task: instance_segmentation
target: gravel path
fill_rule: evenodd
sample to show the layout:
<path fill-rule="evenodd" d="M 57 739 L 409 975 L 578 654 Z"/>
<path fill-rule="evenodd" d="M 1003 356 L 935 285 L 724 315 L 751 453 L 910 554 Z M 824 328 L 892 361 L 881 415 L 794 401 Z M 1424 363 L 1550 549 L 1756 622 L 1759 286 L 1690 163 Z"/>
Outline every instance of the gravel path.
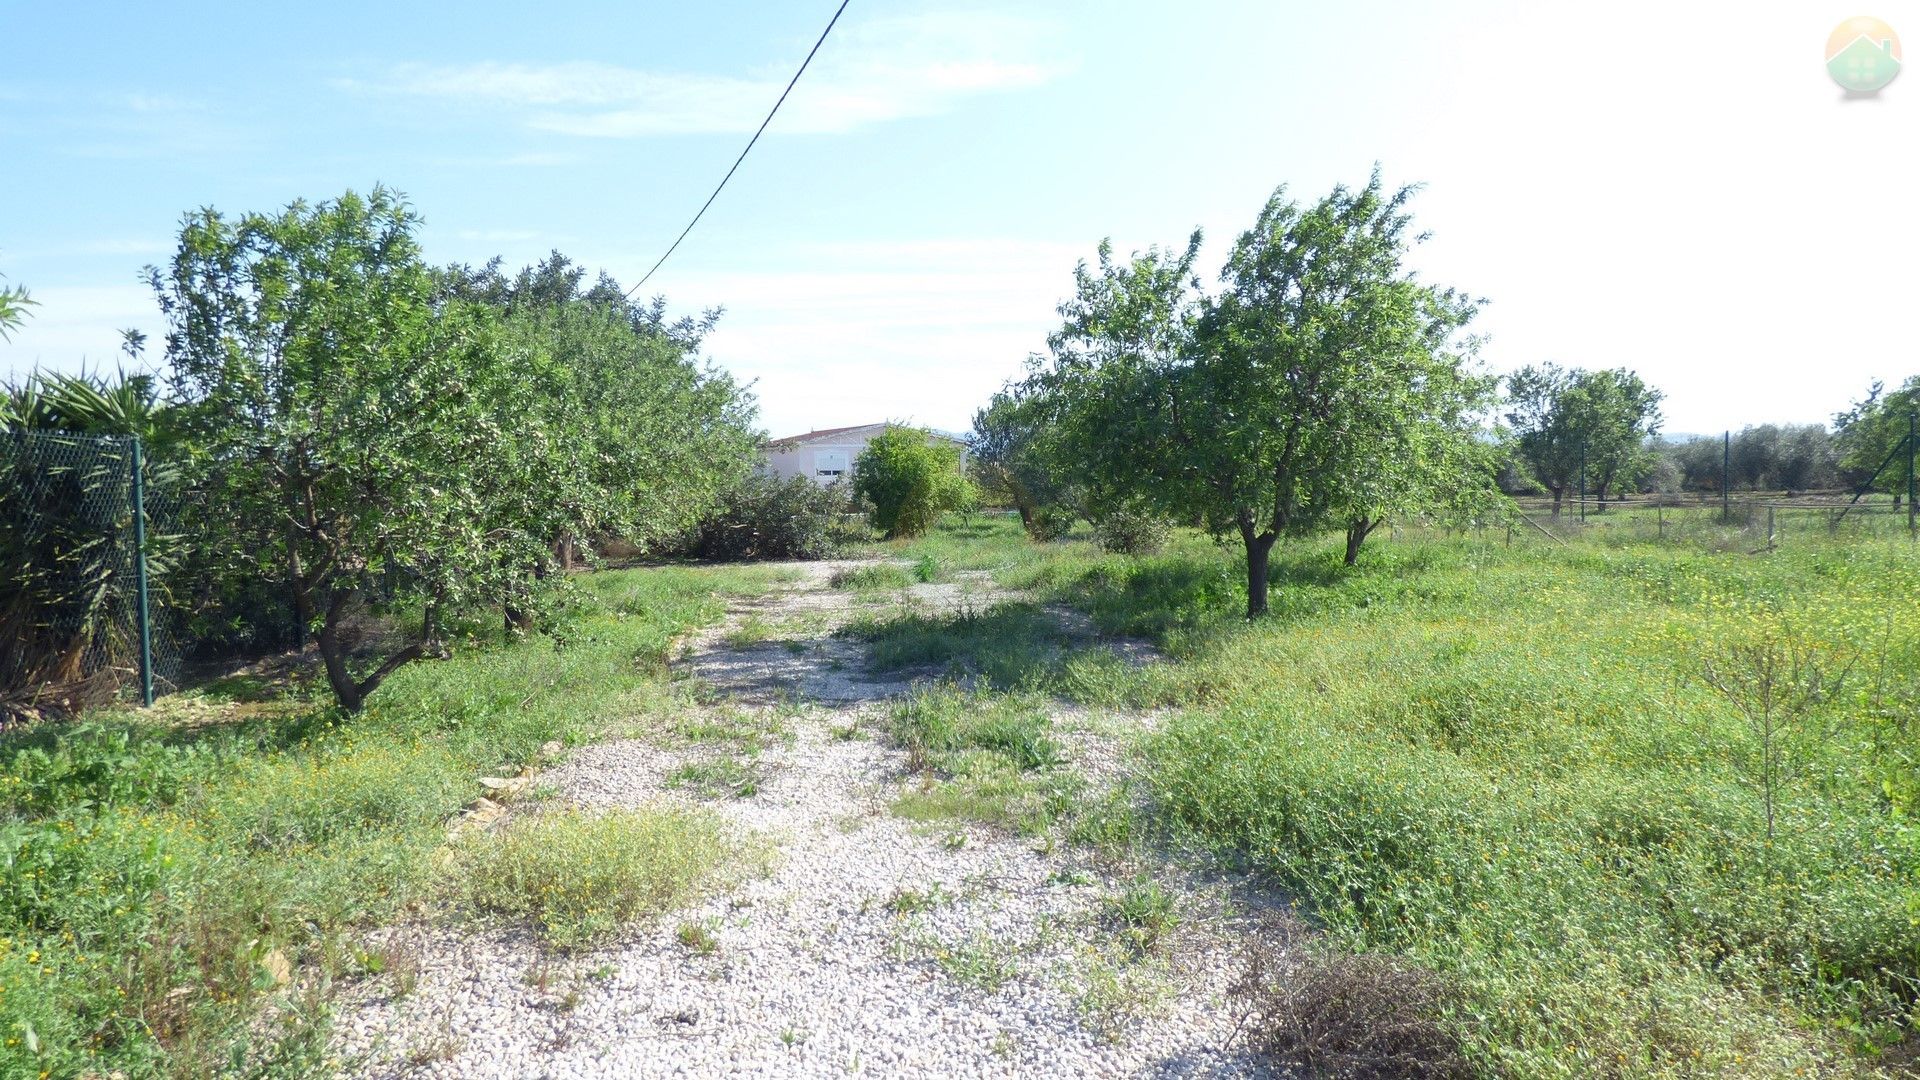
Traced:
<path fill-rule="evenodd" d="M 739 603 L 724 623 L 693 640 L 678 665 L 714 688 L 712 709 L 748 710 L 782 733 L 757 758 L 758 787 L 751 796 L 702 803 L 776 846 L 772 872 L 711 900 L 637 928 L 619 945 L 587 953 L 552 955 L 523 931 L 417 925 L 387 930 L 387 950 L 412 956 L 405 989 L 392 976 L 365 980 L 346 991 L 336 1026 L 337 1049 L 354 1075 L 448 1077 L 879 1076 L 1262 1076 L 1256 1064 L 1223 1050 L 1235 1026 L 1224 995 L 1233 972 L 1232 931 L 1240 921 L 1225 885 L 1167 871 L 1183 919 L 1165 946 L 1142 955 L 1130 948 L 1105 907 L 1130 879 L 1072 849 L 962 823 L 914 824 L 888 812 L 893 799 L 919 781 L 907 772 L 904 755 L 875 734 L 890 698 L 908 691 L 913 679 L 864 674 L 857 645 L 830 632 L 865 607 L 859 597 L 828 587 L 837 564 L 806 564 L 800 581 L 769 596 Z M 665 784 L 672 770 L 712 750 L 650 735 L 583 746 L 538 779 L 559 793 L 545 805 L 631 806 L 694 798 Z M 1061 710 L 1074 762 L 1107 771 L 1123 760 L 1105 734 L 1130 718 Z M 1000 599 L 982 577 L 915 588 L 905 602 L 933 611 Z M 685 926 L 704 930 L 698 948 L 682 943 Z"/>

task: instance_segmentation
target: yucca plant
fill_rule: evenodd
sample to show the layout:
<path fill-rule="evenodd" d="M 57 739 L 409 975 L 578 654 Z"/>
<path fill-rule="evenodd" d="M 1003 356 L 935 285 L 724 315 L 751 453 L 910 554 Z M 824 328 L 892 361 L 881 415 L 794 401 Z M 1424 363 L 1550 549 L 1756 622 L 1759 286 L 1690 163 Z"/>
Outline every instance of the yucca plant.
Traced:
<path fill-rule="evenodd" d="M 0 341 L 10 340 L 12 330 L 19 326 L 25 317 L 27 308 L 37 305 L 24 287 L 16 286 L 0 287 Z"/>
<path fill-rule="evenodd" d="M 102 376 L 37 373 L 0 393 L 0 518 L 9 526 L 0 532 L 0 684 L 0 717 L 48 711 L 69 712 L 108 701 L 134 669 L 135 629 L 128 616 L 134 569 L 131 436 L 165 446 L 165 411 L 149 376 Z M 162 582 L 177 543 L 163 530 L 148 530 L 149 580 Z M 149 490 L 164 498 L 176 484 L 174 468 L 150 457 L 145 479 Z"/>

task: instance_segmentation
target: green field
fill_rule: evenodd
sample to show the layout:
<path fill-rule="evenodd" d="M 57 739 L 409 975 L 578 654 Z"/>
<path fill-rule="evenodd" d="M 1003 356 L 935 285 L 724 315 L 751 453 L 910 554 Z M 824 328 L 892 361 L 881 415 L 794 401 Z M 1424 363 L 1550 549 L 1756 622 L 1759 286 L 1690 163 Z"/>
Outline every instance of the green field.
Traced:
<path fill-rule="evenodd" d="M 1107 631 L 1146 636 L 1167 646 L 1174 661 L 1143 672 L 1008 667 L 1004 631 L 953 642 L 962 660 L 1095 700 L 1175 707 L 1173 719 L 1142 746 L 1144 784 L 1164 826 L 1288 892 L 1347 949 L 1391 953 L 1444 974 L 1461 993 L 1452 1026 L 1474 1062 L 1490 1075 L 1785 1075 L 1893 1067 L 1909 1028 L 1920 962 L 1920 831 L 1914 827 L 1920 757 L 1920 558 L 1906 542 L 1827 543 L 1749 556 L 1735 544 L 1636 543 L 1594 528 L 1567 544 L 1506 541 L 1504 533 L 1413 534 L 1369 547 L 1357 569 L 1342 569 L 1334 545 L 1301 545 L 1275 561 L 1275 618 L 1246 626 L 1234 552 L 1191 536 L 1169 555 L 1125 560 L 1074 544 L 1032 549 L 1013 537 L 943 535 L 904 549 L 998 572 L 1087 609 Z"/>

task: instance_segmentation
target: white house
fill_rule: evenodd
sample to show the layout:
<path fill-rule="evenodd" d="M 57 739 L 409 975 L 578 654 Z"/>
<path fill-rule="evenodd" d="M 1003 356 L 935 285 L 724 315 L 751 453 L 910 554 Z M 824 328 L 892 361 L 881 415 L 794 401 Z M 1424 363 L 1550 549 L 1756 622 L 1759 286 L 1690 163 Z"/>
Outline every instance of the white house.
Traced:
<path fill-rule="evenodd" d="M 850 480 L 854 461 L 872 440 L 892 425 L 883 422 L 846 427 L 825 429 L 773 440 L 763 445 L 762 473 L 781 479 L 804 475 L 823 487 L 843 478 Z M 965 451 L 964 439 L 935 431 L 933 438 L 951 443 Z"/>

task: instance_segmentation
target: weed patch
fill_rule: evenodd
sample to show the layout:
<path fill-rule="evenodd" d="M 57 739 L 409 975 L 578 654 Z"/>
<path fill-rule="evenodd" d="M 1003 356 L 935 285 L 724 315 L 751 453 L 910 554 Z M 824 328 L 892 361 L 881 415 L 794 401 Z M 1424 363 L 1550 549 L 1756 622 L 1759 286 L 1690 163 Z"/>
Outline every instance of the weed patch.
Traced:
<path fill-rule="evenodd" d="M 759 774 L 751 763 L 737 758 L 727 757 L 683 765 L 668 775 L 666 782 L 668 787 L 685 789 L 703 799 L 738 798 L 750 798 L 759 791 Z"/>
<path fill-rule="evenodd" d="M 551 945 L 569 949 L 605 940 L 627 924 L 682 904 L 713 883 L 740 852 L 715 818 L 696 812 L 650 808 L 636 811 L 558 812 L 517 818 L 502 834 L 480 834 L 462 843 L 454 853 L 448 888 L 458 901 L 476 911 L 528 919 Z"/>

